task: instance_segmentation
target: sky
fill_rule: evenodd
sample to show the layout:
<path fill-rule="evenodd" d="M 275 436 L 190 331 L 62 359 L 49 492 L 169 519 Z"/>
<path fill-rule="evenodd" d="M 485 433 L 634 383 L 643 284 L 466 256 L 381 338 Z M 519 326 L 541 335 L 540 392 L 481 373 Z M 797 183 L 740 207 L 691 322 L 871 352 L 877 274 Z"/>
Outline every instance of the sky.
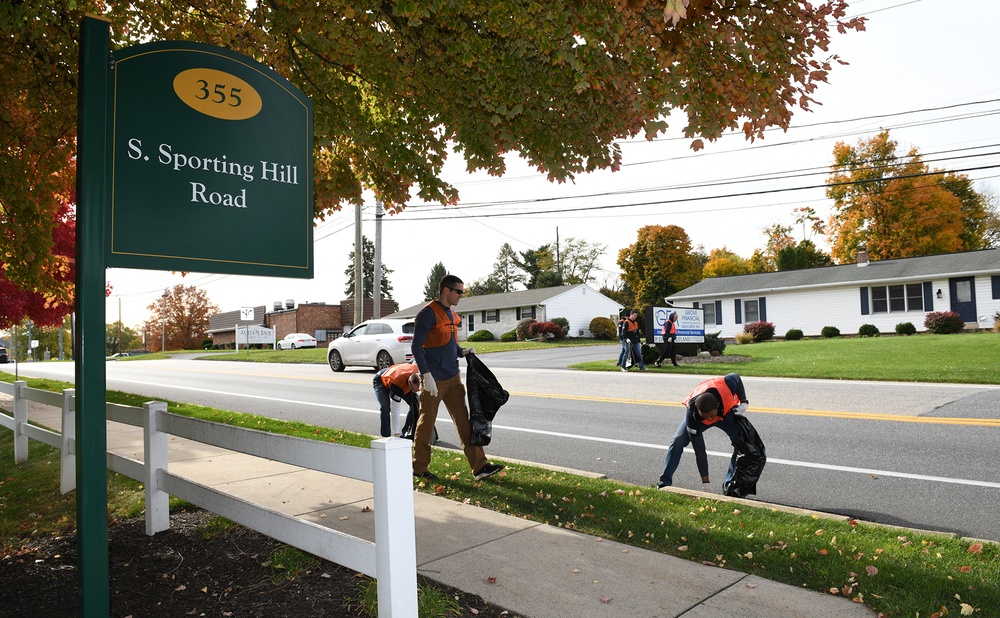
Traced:
<path fill-rule="evenodd" d="M 638 229 L 646 225 L 679 225 L 705 252 L 724 246 L 745 258 L 767 242 L 762 229 L 773 224 L 794 225 L 793 209 L 808 205 L 826 220 L 831 210 L 822 187 L 838 140 L 853 145 L 887 128 L 902 155 L 915 146 L 930 166 L 966 173 L 979 189 L 1000 193 L 1000 38 L 1000 4 L 993 0 L 859 0 L 850 3 L 849 16 L 868 16 L 867 31 L 834 36 L 830 51 L 850 63 L 836 66 L 814 96 L 820 103 L 807 112 L 796 109 L 789 131 L 772 130 L 752 144 L 740 134 L 726 135 L 695 154 L 682 134 L 683 119 L 672 119 L 669 131 L 650 143 L 641 138 L 621 143 L 624 164 L 619 172 L 603 171 L 577 177 L 573 183 L 552 184 L 512 153 L 503 178 L 467 173 L 460 157 L 452 156 L 443 175 L 460 190 L 458 206 L 425 205 L 414 200 L 402 214 L 383 217 L 381 261 L 389 270 L 393 296 L 401 308 L 420 303 L 429 272 L 439 262 L 467 283 L 488 277 L 504 242 L 519 252 L 573 238 L 605 246 L 592 286 L 618 285 L 618 251 L 634 243 Z M 223 312 L 264 304 L 269 310 L 275 301 L 338 303 L 346 297 L 348 255 L 353 251 L 355 211 L 352 206 L 329 217 L 314 230 L 314 279 L 298 279 L 123 269 L 108 269 L 107 279 L 114 289 L 107 301 L 107 321 L 135 327 L 150 317 L 149 305 L 158 302 L 164 290 L 178 284 L 200 288 Z M 362 209 L 362 234 L 375 239 L 375 199 L 371 195 Z M 828 248 L 823 237 L 812 238 L 821 247 Z M 802 239 L 801 228 L 792 235 Z"/>

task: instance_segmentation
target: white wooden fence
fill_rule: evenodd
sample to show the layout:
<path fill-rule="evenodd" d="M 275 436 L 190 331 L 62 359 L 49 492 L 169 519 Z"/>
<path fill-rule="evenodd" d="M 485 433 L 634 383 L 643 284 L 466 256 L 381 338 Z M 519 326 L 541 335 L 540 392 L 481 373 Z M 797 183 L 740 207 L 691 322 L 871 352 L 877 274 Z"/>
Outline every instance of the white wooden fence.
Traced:
<path fill-rule="evenodd" d="M 375 439 L 367 449 L 267 433 L 170 414 L 164 402 L 148 402 L 142 408 L 106 403 L 106 419 L 144 429 L 144 462 L 108 453 L 107 468 L 144 483 L 146 533 L 151 535 L 169 528 L 168 496 L 173 495 L 302 550 L 377 579 L 379 617 L 396 618 L 417 617 L 417 594 L 414 507 L 409 440 Z M 367 541 L 242 499 L 168 472 L 167 443 L 171 435 L 279 462 L 373 483 L 376 542 Z M 0 382 L 0 391 L 13 396 L 13 416 L 0 412 L 0 425 L 15 432 L 15 464 L 28 460 L 28 439 L 34 439 L 61 450 L 60 486 L 63 494 L 76 488 L 74 389 L 56 393 L 28 387 L 23 380 L 11 384 Z M 61 434 L 28 423 L 28 400 L 62 409 Z"/>

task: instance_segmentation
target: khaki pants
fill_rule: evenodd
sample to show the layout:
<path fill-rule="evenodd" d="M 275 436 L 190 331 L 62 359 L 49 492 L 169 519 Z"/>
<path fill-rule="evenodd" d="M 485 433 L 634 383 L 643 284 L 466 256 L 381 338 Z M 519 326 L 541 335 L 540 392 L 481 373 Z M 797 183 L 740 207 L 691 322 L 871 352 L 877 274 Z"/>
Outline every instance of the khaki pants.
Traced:
<path fill-rule="evenodd" d="M 427 472 L 431 457 L 430 439 L 433 432 L 439 405 L 443 401 L 452 418 L 466 457 L 473 472 L 480 470 L 488 461 L 482 447 L 470 445 L 471 431 L 468 408 L 465 401 L 466 391 L 461 381 L 461 373 L 450 379 L 437 381 L 438 397 L 434 397 L 422 390 L 420 397 L 420 411 L 415 433 L 412 466 L 414 475 Z"/>

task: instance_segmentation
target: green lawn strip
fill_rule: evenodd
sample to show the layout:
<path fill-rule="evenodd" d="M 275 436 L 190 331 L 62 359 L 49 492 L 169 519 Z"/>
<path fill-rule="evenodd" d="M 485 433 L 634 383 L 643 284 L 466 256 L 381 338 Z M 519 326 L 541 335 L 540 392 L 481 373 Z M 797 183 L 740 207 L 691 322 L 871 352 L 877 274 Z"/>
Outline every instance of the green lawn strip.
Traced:
<path fill-rule="evenodd" d="M 860 600 L 888 616 L 926 616 L 943 609 L 960 616 L 964 603 L 986 616 L 1000 606 L 1000 546 L 856 522 L 847 522 L 788 513 L 763 506 L 755 507 L 712 498 L 699 498 L 601 479 L 591 479 L 521 464 L 510 464 L 503 473 L 481 482 L 470 476 L 463 454 L 436 448 L 431 470 L 443 479 L 434 483 L 418 483 L 419 490 L 528 519 L 699 562 L 751 573 L 760 577 Z M 73 496 L 58 496 L 57 456 L 32 440 L 29 464 L 13 466 L 12 432 L 0 433 L 0 493 L 4 538 L 63 531 L 74 522 Z M 372 436 L 168 401 L 171 412 L 259 430 L 362 447 L 370 446 Z M 109 487 L 109 494 L 139 510 L 142 501 L 139 484 L 125 478 L 120 489 Z M 108 391 L 108 401 L 137 406 L 150 398 Z M 45 380 L 54 391 L 69 386 Z M 30 385 L 39 389 L 41 381 L 29 380 Z M 120 505 L 111 514 L 127 511 Z"/>
<path fill-rule="evenodd" d="M 421 490 L 516 516 L 703 563 L 746 572 L 769 579 L 862 601 L 877 611 L 890 616 L 927 616 L 943 607 L 959 616 L 963 602 L 986 615 L 1000 606 L 1000 585 L 996 577 L 1000 564 L 1000 545 L 957 539 L 949 535 L 924 534 L 871 524 L 812 517 L 715 499 L 698 498 L 606 480 L 594 479 L 512 463 L 502 474 L 485 481 L 475 481 L 468 473 L 463 455 L 438 453 L 431 469 L 445 480 L 421 486 Z"/>
<path fill-rule="evenodd" d="M 918 335 L 907 337 L 841 338 L 792 341 L 775 341 L 743 345 L 729 344 L 723 354 L 749 357 L 750 361 L 733 363 L 685 364 L 682 357 L 679 368 L 646 366 L 650 371 L 672 373 L 721 374 L 736 372 L 743 376 L 812 378 L 887 381 L 993 384 L 1000 384 L 1000 334 L 985 333 L 946 335 Z M 583 363 L 571 366 L 577 369 L 597 371 L 617 371 L 614 357 L 607 360 Z"/>

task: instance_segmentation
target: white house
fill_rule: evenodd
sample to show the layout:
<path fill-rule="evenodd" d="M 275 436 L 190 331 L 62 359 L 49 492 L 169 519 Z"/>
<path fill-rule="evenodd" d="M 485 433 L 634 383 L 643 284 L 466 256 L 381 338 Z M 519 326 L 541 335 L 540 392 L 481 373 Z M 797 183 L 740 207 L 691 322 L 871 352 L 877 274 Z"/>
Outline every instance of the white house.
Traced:
<path fill-rule="evenodd" d="M 554 318 L 565 318 L 569 323 L 568 337 L 590 337 L 589 325 L 592 319 L 599 316 L 606 317 L 616 322 L 622 306 L 586 284 L 561 286 L 488 295 L 463 297 L 454 310 L 463 318 L 458 339 L 463 340 L 476 330 L 489 330 L 497 338 L 504 333 L 513 330 L 521 319 L 532 318 L 539 322 L 550 321 Z M 401 310 L 387 317 L 396 318 L 411 318 L 427 303 L 425 302 Z"/>
<path fill-rule="evenodd" d="M 731 338 L 743 331 L 744 324 L 760 320 L 774 323 L 776 336 L 782 336 L 790 329 L 801 329 L 806 336 L 817 336 L 825 325 L 837 327 L 843 334 L 855 334 L 862 324 L 874 324 L 881 332 L 894 333 L 897 324 L 909 322 L 923 332 L 926 312 L 955 311 L 965 320 L 967 329 L 992 328 L 995 313 L 1000 312 L 1000 248 L 976 251 L 871 262 L 864 256 L 855 264 L 807 269 L 710 278 L 680 291 L 665 299 L 676 306 L 705 308 L 705 328 L 707 332 L 721 331 L 721 336 Z"/>

